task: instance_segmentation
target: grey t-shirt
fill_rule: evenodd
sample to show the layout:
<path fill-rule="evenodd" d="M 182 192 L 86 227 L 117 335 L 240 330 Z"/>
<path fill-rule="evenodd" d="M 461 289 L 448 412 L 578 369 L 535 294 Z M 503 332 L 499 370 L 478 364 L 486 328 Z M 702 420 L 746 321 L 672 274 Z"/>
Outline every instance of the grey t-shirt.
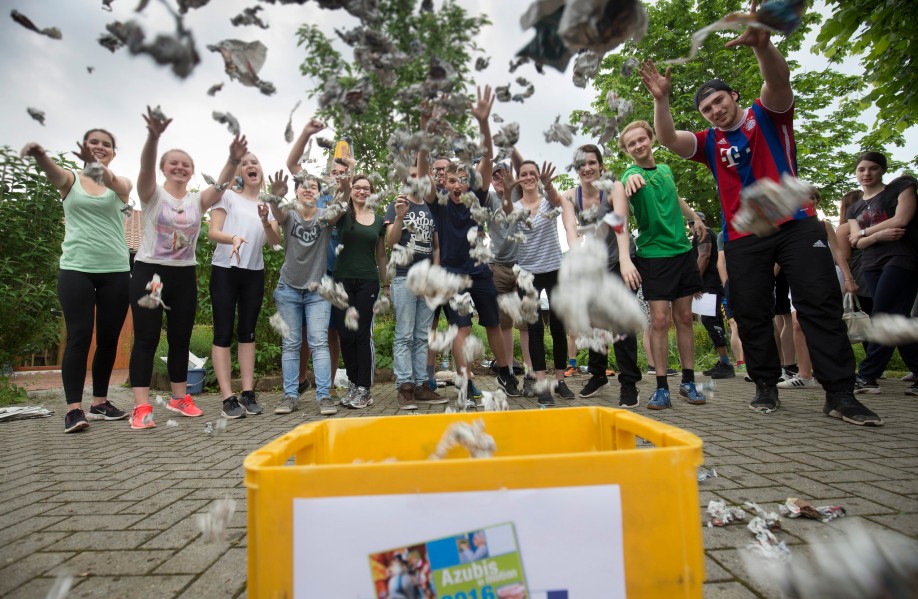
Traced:
<path fill-rule="evenodd" d="M 406 276 L 411 266 L 424 260 L 432 260 L 433 244 L 433 237 L 436 230 L 435 223 L 430 209 L 426 202 L 419 204 L 409 201 L 409 208 L 403 220 L 402 230 L 399 244 L 407 248 L 412 240 L 414 244 L 414 252 L 412 264 L 396 267 L 396 276 Z M 395 209 L 395 202 L 391 202 L 388 207 L 384 219 L 384 223 L 387 228 L 396 220 Z M 413 223 L 414 227 L 414 234 L 407 228 Z"/>
<path fill-rule="evenodd" d="M 310 282 L 318 283 L 326 273 L 327 261 L 327 254 L 333 227 L 317 222 L 319 216 L 325 212 L 325 208 L 318 208 L 314 217 L 307 222 L 298 211 L 292 210 L 288 212 L 283 227 L 285 243 L 285 260 L 280 272 L 280 279 L 289 286 L 298 289 L 305 289 Z"/>
<path fill-rule="evenodd" d="M 504 264 L 513 264 L 517 262 L 518 248 L 518 242 L 514 240 L 507 240 L 508 236 L 516 232 L 517 228 L 508 224 L 501 224 L 490 218 L 487 225 L 488 234 L 491 240 L 491 249 L 494 256 L 493 263 Z M 490 190 L 488 198 L 490 211 L 494 214 L 502 211 L 502 201 L 495 191 Z M 512 202 L 518 201 L 521 195 L 518 185 L 513 189 L 511 197 Z"/>

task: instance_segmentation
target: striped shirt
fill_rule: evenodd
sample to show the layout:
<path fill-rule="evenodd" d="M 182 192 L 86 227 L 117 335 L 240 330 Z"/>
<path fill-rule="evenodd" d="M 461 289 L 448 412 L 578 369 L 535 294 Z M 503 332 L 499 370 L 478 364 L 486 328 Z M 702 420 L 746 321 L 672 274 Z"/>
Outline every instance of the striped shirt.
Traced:
<path fill-rule="evenodd" d="M 555 209 L 543 196 L 536 215 L 532 217 L 532 229 L 522 222 L 517 223 L 518 230 L 526 236 L 526 241 L 518 245 L 517 262 L 520 267 L 534 274 L 552 272 L 560 269 L 561 259 L 561 250 L 559 240 L 557 218 L 547 218 L 546 214 Z M 525 209 L 521 201 L 513 203 L 515 209 Z"/>

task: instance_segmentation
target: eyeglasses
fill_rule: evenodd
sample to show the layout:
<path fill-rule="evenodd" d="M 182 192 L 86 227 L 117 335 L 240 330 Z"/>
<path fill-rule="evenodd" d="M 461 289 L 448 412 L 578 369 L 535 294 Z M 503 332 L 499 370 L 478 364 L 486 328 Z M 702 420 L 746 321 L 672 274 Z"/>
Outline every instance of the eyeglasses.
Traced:
<path fill-rule="evenodd" d="M 445 173 L 446 168 L 444 167 L 436 167 L 430 170 L 436 174 L 441 174 Z"/>
<path fill-rule="evenodd" d="M 371 193 L 371 190 L 372 191 L 370 187 L 362 186 L 356 186 L 352 188 L 354 192 L 361 193 Z"/>

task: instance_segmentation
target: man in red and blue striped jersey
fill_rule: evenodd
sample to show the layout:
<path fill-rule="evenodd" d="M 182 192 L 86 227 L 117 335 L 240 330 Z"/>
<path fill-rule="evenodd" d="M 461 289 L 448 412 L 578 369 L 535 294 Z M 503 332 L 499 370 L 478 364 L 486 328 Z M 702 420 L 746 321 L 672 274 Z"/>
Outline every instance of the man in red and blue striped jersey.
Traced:
<path fill-rule="evenodd" d="M 763 179 L 780 180 L 783 174 L 797 175 L 796 150 L 793 132 L 794 99 L 788 64 L 764 29 L 748 28 L 741 36 L 727 43 L 726 47 L 749 46 L 755 53 L 764 82 L 759 98 L 748 109 L 739 106 L 739 94 L 723 81 L 714 78 L 698 88 L 693 103 L 712 127 L 698 133 L 676 130 L 669 101 L 671 87 L 670 68 L 662 76 L 649 60 L 641 68 L 642 81 L 654 98 L 655 127 L 660 143 L 684 158 L 706 164 L 715 178 L 721 200 L 731 301 L 742 341 L 749 376 L 756 382 L 756 394 L 749 407 L 759 413 L 771 413 L 780 406 L 776 385 L 782 370 L 773 332 L 772 316 L 775 263 L 779 265 L 788 278 L 799 321 L 808 342 L 816 376 L 826 392 L 825 413 L 855 425 L 882 426 L 882 420 L 853 396 L 855 369 L 854 358 L 843 321 L 841 297 L 825 228 L 810 205 L 778 223 L 778 232 L 763 238 L 737 232 L 732 223 L 740 205 L 740 191 Z"/>

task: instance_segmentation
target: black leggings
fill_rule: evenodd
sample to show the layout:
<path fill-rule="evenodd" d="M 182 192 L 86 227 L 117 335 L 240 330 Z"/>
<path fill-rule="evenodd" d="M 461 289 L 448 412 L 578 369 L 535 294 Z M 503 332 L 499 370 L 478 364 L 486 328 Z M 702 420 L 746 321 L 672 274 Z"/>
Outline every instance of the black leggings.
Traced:
<path fill-rule="evenodd" d="M 228 268 L 212 265 L 210 290 L 213 318 L 213 346 L 229 348 L 232 342 L 233 327 L 238 303 L 238 315 L 237 340 L 241 343 L 254 343 L 256 324 L 264 297 L 265 275 L 264 270 L 254 270 L 232 267 Z"/>
<path fill-rule="evenodd" d="M 106 397 L 117 350 L 119 336 L 127 313 L 130 272 L 100 273 L 88 273 L 70 270 L 60 270 L 58 282 L 58 295 L 66 324 L 67 340 L 62 362 L 62 377 L 66 403 L 81 403 L 86 374 L 88 354 L 91 344 L 95 319 L 96 345 L 92 366 L 93 397 Z"/>
<path fill-rule="evenodd" d="M 340 340 L 342 354 L 348 378 L 355 385 L 367 388 L 371 387 L 373 361 L 372 336 L 373 306 L 380 291 L 379 281 L 373 280 L 350 279 L 335 280 L 343 285 L 348 295 L 349 305 L 355 307 L 359 315 L 358 328 L 355 332 L 347 328 L 344 323 L 346 311 L 333 307 L 334 317 Z"/>
<path fill-rule="evenodd" d="M 167 367 L 170 381 L 176 383 L 187 382 L 189 345 L 197 307 L 196 266 L 166 266 L 136 261 L 131 278 L 130 289 L 130 303 L 132 312 L 135 339 L 130 358 L 129 374 L 131 387 L 150 387 L 155 356 L 162 330 L 163 308 L 149 309 L 138 306 L 137 301 L 149 292 L 145 288 L 155 273 L 160 276 L 163 286 L 162 301 L 170 308 L 166 312 L 168 355 Z"/>
<path fill-rule="evenodd" d="M 872 314 L 891 314 L 909 317 L 918 291 L 918 273 L 894 266 L 888 266 L 878 271 L 863 271 L 873 297 Z M 866 354 L 859 367 L 859 375 L 868 379 L 877 379 L 882 375 L 893 354 L 895 347 L 869 343 Z M 905 345 L 898 346 L 899 353 L 907 368 L 912 372 L 918 372 L 918 342 Z"/>
<path fill-rule="evenodd" d="M 550 305 L 549 314 L 549 326 L 553 343 L 553 357 L 555 369 L 564 369 L 567 364 L 567 339 L 564 325 Z M 533 371 L 546 371 L 546 356 L 544 338 L 544 325 L 541 317 L 534 322 L 528 325 L 529 339 L 529 348 Z M 558 270 L 544 273 L 534 274 L 533 284 L 538 295 L 544 289 L 549 297 L 558 282 Z"/>

